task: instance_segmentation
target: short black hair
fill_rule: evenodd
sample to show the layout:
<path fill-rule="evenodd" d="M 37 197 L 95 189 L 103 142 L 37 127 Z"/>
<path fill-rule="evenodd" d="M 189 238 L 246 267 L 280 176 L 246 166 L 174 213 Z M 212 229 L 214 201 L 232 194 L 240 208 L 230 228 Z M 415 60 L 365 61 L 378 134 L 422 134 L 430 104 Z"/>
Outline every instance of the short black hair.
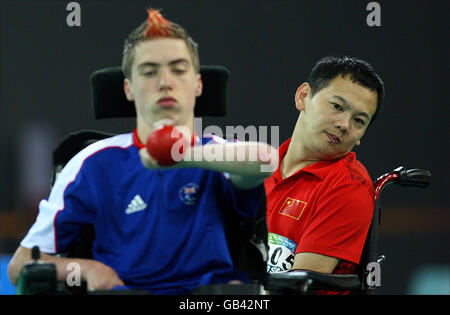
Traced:
<path fill-rule="evenodd" d="M 338 76 L 347 77 L 351 80 L 373 91 L 377 92 L 377 109 L 372 117 L 369 125 L 373 122 L 382 106 L 382 104 L 385 94 L 384 84 L 380 77 L 374 70 L 372 66 L 367 62 L 358 58 L 349 56 L 330 56 L 320 59 L 313 68 L 309 77 L 308 82 L 311 87 L 311 96 L 328 86 L 330 82 Z"/>

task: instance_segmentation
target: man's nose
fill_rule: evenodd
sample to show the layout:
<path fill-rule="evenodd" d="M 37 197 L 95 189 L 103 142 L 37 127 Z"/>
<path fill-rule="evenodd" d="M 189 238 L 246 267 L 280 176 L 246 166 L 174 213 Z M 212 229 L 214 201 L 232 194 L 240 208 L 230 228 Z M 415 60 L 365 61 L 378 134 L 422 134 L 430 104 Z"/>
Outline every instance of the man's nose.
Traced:
<path fill-rule="evenodd" d="M 335 122 L 335 126 L 340 132 L 344 134 L 348 133 L 349 127 L 349 123 L 350 123 L 348 118 L 342 117 L 342 119 L 338 120 Z"/>
<path fill-rule="evenodd" d="M 159 84 L 159 88 L 160 90 L 164 90 L 171 89 L 172 87 L 172 77 L 170 71 L 163 69 L 160 73 Z"/>

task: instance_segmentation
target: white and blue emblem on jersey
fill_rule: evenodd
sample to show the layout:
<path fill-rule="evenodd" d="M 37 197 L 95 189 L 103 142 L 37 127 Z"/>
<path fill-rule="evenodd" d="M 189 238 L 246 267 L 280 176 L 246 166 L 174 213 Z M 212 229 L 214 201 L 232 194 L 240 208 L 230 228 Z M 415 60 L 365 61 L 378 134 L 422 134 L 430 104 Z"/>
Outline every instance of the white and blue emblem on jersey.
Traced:
<path fill-rule="evenodd" d="M 180 188 L 179 193 L 179 197 L 183 203 L 184 202 L 187 205 L 195 205 L 199 197 L 200 191 L 200 189 L 198 185 L 194 183 L 188 183 Z"/>

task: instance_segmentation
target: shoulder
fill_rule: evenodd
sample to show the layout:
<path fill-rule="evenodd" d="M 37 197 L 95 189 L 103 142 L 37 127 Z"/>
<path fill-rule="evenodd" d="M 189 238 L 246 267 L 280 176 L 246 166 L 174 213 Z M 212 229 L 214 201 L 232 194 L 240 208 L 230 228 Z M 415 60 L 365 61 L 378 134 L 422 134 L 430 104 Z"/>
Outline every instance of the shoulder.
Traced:
<path fill-rule="evenodd" d="M 356 159 L 356 153 L 350 152 L 344 157 L 334 163 L 326 177 L 327 186 L 331 189 L 335 189 L 339 187 L 345 188 L 350 191 L 359 192 L 366 194 L 371 198 L 373 198 L 374 192 L 373 184 L 370 176 L 367 170 L 361 162 Z"/>
<path fill-rule="evenodd" d="M 368 226 L 372 217 L 374 206 L 374 190 L 372 182 L 367 171 L 361 163 L 355 159 L 355 155 L 351 154 L 335 162 L 329 171 L 321 185 L 323 189 L 318 193 L 317 208 L 322 209 L 321 213 L 326 217 L 333 215 L 343 222 L 353 222 L 354 225 Z"/>
<path fill-rule="evenodd" d="M 347 172 L 348 176 L 351 180 L 351 181 L 359 184 L 369 191 L 372 195 L 374 191 L 373 183 L 368 171 L 362 163 L 356 159 L 356 153 L 351 152 L 343 159 L 343 163 Z"/>
<path fill-rule="evenodd" d="M 72 158 L 66 165 L 62 171 L 60 176 L 68 176 L 70 177 L 77 176 L 81 169 L 87 165 L 92 164 L 96 164 L 95 161 L 101 160 L 103 164 L 109 164 L 122 155 L 126 154 L 127 149 L 133 146 L 132 133 L 127 134 L 122 134 L 97 141 L 89 145 L 74 156 Z M 105 156 L 111 157 L 105 159 Z"/>
<path fill-rule="evenodd" d="M 97 156 L 102 153 L 112 154 L 116 153 L 123 152 L 129 148 L 133 145 L 133 140 L 131 132 L 130 134 L 122 134 L 118 135 L 108 138 L 97 141 L 91 144 L 76 154 L 72 160 L 79 161 L 84 161 L 92 157 Z"/>
<path fill-rule="evenodd" d="M 131 132 L 126 134 L 121 134 L 100 140 L 93 143 L 88 146 L 79 152 L 81 156 L 87 156 L 94 155 L 106 150 L 113 149 L 123 149 L 121 150 L 127 149 L 133 145 L 133 138 Z"/>

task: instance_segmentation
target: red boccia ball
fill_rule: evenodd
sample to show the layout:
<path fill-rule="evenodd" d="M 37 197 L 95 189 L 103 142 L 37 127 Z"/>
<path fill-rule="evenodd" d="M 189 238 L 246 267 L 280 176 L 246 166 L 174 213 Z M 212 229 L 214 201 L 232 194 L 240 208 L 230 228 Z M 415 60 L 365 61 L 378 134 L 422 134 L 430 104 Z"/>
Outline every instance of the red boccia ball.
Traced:
<path fill-rule="evenodd" d="M 159 128 L 155 129 L 149 136 L 146 144 L 147 152 L 157 161 L 159 165 L 168 166 L 177 163 L 174 159 L 172 155 L 172 148 L 175 144 L 174 151 L 175 157 L 177 156 L 181 157 L 183 155 L 184 147 L 188 144 L 185 138 L 181 132 L 177 130 L 174 126 L 164 125 Z"/>

